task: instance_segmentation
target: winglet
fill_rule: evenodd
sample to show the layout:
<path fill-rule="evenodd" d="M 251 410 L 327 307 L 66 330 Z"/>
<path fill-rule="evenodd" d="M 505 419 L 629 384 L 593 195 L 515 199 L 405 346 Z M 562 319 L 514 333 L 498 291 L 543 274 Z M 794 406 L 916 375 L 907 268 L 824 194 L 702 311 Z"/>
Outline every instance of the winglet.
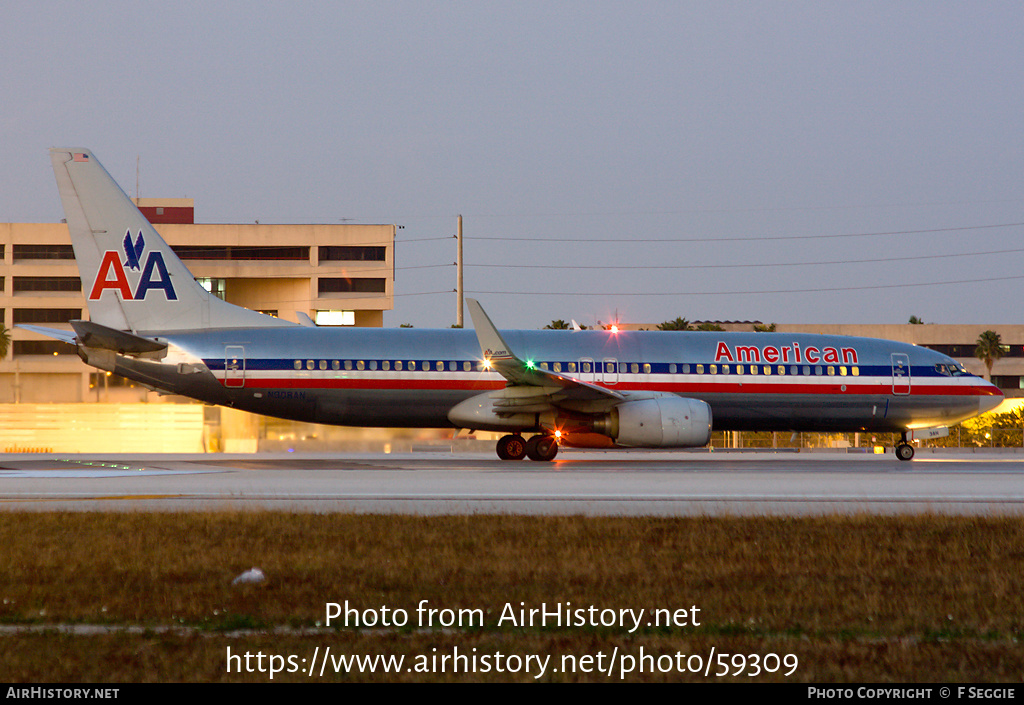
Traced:
<path fill-rule="evenodd" d="M 473 299 L 466 299 L 483 356 L 494 370 L 503 376 L 510 386 L 553 387 L 561 388 L 563 394 L 577 399 L 581 398 L 620 401 L 624 398 L 621 394 L 597 385 L 579 380 L 564 374 L 556 373 L 534 366 L 532 362 L 524 362 L 514 354 L 483 309 L 479 302 Z"/>
<path fill-rule="evenodd" d="M 484 358 L 492 362 L 492 364 L 504 361 L 515 362 L 520 362 L 510 349 L 478 301 L 474 299 L 466 299 L 467 304 Z"/>

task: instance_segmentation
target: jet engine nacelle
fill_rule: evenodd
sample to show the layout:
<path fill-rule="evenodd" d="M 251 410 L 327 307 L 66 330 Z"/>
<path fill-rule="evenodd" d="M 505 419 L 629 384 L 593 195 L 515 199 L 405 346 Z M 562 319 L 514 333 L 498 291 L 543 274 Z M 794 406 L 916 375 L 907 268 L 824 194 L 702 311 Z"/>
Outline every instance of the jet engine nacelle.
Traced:
<path fill-rule="evenodd" d="M 623 403 L 618 405 L 599 423 L 595 425 L 595 430 L 613 438 L 618 445 L 629 447 L 698 447 L 706 445 L 711 438 L 712 414 L 708 404 L 699 400 L 674 396 L 666 396 Z"/>

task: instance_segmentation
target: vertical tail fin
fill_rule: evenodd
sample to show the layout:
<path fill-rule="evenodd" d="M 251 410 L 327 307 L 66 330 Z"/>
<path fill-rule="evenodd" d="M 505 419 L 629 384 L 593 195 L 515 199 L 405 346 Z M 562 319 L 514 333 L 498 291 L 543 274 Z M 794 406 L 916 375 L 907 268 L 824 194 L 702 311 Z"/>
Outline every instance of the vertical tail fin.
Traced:
<path fill-rule="evenodd" d="M 91 320 L 102 325 L 119 330 L 143 331 L 285 326 L 293 324 L 227 303 L 212 295 L 196 282 L 192 274 L 89 150 L 78 148 L 53 148 L 50 154 L 86 298 Z"/>

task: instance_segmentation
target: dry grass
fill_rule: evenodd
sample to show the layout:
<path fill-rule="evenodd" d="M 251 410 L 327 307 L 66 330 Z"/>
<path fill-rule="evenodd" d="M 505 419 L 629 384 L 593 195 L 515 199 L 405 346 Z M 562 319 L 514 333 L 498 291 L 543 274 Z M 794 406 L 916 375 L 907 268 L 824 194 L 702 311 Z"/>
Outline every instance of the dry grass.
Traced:
<path fill-rule="evenodd" d="M 460 651 L 580 655 L 611 651 L 659 653 L 796 653 L 801 664 L 790 680 L 925 681 L 1016 680 L 1024 669 L 1024 652 L 1017 644 L 1024 621 L 1024 533 L 1019 520 L 928 517 L 669 519 L 551 517 L 403 517 L 264 513 L 214 514 L 24 514 L 0 513 L 0 623 L 11 625 L 93 624 L 194 627 L 187 633 L 68 635 L 32 633 L 0 636 L 0 680 L 13 681 L 267 680 L 267 674 L 226 674 L 225 650 L 310 656 L 317 646 L 338 652 L 424 654 Z M 403 608 L 413 617 L 421 599 L 435 608 L 477 608 L 488 612 L 484 629 L 446 631 L 323 631 L 317 634 L 226 632 L 233 629 L 312 626 L 324 620 L 325 603 L 348 601 L 362 609 Z M 529 607 L 569 601 L 578 608 L 700 608 L 700 627 L 642 628 L 632 635 L 619 628 L 497 628 L 496 620 L 506 602 Z M 269 578 L 260 586 L 231 586 L 232 577 L 257 564 Z M 528 674 L 447 675 L 429 679 L 533 680 Z M 548 673 L 546 680 L 609 680 L 600 674 Z M 674 672 L 642 679 L 703 680 Z M 426 680 L 421 674 L 405 673 L 376 680 Z M 275 680 L 312 680 L 299 674 L 279 674 Z M 365 676 L 345 674 L 330 679 L 359 680 Z"/>

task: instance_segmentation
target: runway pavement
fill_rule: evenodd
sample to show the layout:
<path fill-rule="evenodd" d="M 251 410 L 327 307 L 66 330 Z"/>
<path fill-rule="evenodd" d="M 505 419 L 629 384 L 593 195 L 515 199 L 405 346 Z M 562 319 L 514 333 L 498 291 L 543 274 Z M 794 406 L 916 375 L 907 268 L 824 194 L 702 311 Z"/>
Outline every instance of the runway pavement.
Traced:
<path fill-rule="evenodd" d="M 484 455 L 447 453 L 298 455 L 294 454 L 105 456 L 0 454 L 0 510 L 145 511 L 244 510 L 424 514 L 557 514 L 666 516 L 703 515 L 799 515 L 841 513 L 905 514 L 927 512 L 971 515 L 1024 514 L 1024 455 L 999 453 L 921 453 L 911 463 L 901 463 L 891 455 L 812 453 L 607 452 L 566 450 L 553 463 L 503 462 Z"/>

